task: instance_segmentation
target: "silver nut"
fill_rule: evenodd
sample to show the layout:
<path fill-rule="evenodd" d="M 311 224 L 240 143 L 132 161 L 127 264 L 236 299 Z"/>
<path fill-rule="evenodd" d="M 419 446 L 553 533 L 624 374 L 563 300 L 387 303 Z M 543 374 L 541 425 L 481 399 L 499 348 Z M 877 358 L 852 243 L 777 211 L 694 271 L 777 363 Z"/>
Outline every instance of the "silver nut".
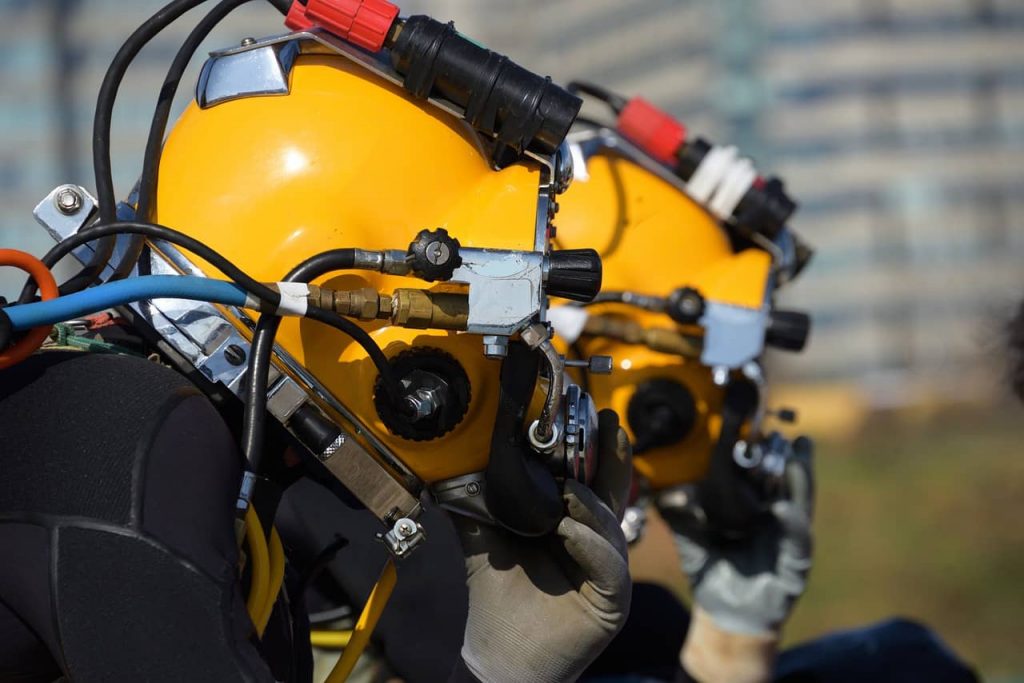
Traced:
<path fill-rule="evenodd" d="M 58 191 L 54 199 L 55 206 L 62 214 L 69 215 L 73 215 L 83 208 L 84 200 L 80 192 L 74 188 L 70 187 L 65 187 Z"/>
<path fill-rule="evenodd" d="M 483 339 L 485 357 L 492 359 L 503 359 L 507 357 L 509 340 L 507 336 L 485 335 Z"/>
<path fill-rule="evenodd" d="M 413 421 L 418 421 L 430 417 L 437 411 L 440 406 L 440 402 L 436 391 L 428 388 L 419 388 L 412 394 L 406 396 L 405 401 L 411 412 Z"/>

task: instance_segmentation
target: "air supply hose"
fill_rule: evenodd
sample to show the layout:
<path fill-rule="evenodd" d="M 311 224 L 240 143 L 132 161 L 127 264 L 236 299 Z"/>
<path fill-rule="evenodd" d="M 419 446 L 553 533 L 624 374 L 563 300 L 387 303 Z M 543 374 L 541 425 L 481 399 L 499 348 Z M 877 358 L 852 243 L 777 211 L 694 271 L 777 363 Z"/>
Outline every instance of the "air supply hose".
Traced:
<path fill-rule="evenodd" d="M 391 596 L 397 581 L 397 572 L 394 559 L 389 557 L 380 576 L 369 597 L 349 640 L 339 660 L 326 679 L 324 683 L 341 683 L 348 678 L 365 648 Z"/>
<path fill-rule="evenodd" d="M 32 327 L 24 337 L 16 342 L 9 348 L 4 348 L 6 343 L 0 345 L 0 370 L 12 366 L 22 361 L 42 346 L 50 333 L 52 323 L 41 323 L 37 326 L 30 325 L 23 327 L 16 326 L 10 315 L 14 308 L 4 309 L 5 315 L 5 324 L 9 326 L 9 332 Z M 11 249 L 0 249 L 0 266 L 13 266 L 25 271 L 39 287 L 44 302 L 55 299 L 58 295 L 58 287 L 50 270 L 40 260 L 28 253 Z"/>
<path fill-rule="evenodd" d="M 188 11 L 202 4 L 208 0 L 174 0 L 163 7 L 145 22 L 127 39 L 113 59 L 106 73 L 99 92 L 93 128 L 93 159 L 100 216 L 98 225 L 85 228 L 84 233 L 94 230 L 99 226 L 115 222 L 117 208 L 111 161 L 111 130 L 114 104 L 121 84 L 129 67 L 137 55 L 151 40 Z M 62 294 L 77 292 L 90 286 L 96 282 L 109 262 L 114 250 L 115 239 L 108 235 L 101 240 L 89 262 L 75 275 L 59 287 Z M 284 14 L 288 11 L 283 0 L 270 0 L 271 4 Z M 59 259 L 48 254 L 41 259 L 51 269 Z"/>
<path fill-rule="evenodd" d="M 165 134 L 174 100 L 181 80 L 194 54 L 211 31 L 233 11 L 250 0 L 222 0 L 196 26 L 179 49 L 168 71 L 160 91 L 150 128 L 144 155 L 143 168 L 138 190 L 137 216 L 147 220 L 155 204 L 160 161 Z M 141 256 L 145 245 L 144 237 L 136 235 L 131 238 L 120 261 L 114 269 L 109 281 L 121 279 L 129 275 Z"/>

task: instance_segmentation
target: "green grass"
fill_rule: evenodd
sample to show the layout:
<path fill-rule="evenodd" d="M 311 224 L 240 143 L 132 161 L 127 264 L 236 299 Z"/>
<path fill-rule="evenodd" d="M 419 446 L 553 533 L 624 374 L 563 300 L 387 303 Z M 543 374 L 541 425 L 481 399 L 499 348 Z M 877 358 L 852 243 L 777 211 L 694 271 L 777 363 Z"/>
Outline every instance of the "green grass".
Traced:
<path fill-rule="evenodd" d="M 954 415 L 913 423 L 875 419 L 862 436 L 846 444 L 819 440 L 817 452 L 818 477 L 817 550 L 810 586 L 788 627 L 787 640 L 794 643 L 834 629 L 855 626 L 894 615 L 914 617 L 934 627 L 946 641 L 990 678 L 1024 675 L 1024 413 L 1018 407 L 1004 415 Z"/>

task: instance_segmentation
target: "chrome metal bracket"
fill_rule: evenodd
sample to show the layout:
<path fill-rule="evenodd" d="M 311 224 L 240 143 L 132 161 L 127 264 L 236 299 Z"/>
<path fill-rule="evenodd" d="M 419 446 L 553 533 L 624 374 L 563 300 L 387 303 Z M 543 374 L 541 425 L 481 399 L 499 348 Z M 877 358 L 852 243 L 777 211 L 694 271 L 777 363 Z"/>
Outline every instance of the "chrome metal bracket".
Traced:
<path fill-rule="evenodd" d="M 50 192 L 33 210 L 33 215 L 38 222 L 56 242 L 76 233 L 91 222 L 96 213 L 98 202 L 86 189 L 77 185 L 68 184 L 59 186 Z M 87 261 L 92 251 L 87 245 L 76 249 L 73 255 L 83 262 Z"/>
<path fill-rule="evenodd" d="M 287 95 L 290 91 L 290 74 L 295 61 L 300 53 L 299 43 L 294 41 L 269 44 L 237 52 L 217 56 L 206 61 L 200 73 L 196 88 L 196 102 L 203 109 L 237 99 L 256 96 Z"/>

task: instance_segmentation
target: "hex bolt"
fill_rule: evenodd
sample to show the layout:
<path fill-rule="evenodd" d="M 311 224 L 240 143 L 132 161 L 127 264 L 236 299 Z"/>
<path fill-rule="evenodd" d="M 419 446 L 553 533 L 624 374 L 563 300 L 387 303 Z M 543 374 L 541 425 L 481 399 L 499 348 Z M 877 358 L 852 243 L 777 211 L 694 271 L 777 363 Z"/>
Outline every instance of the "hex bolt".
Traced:
<path fill-rule="evenodd" d="M 63 215 L 72 215 L 78 212 L 83 207 L 84 201 L 80 192 L 72 187 L 65 187 L 58 191 L 54 199 L 55 206 Z"/>
<path fill-rule="evenodd" d="M 247 356 L 246 351 L 240 346 L 236 344 L 231 344 L 224 350 L 224 356 L 228 363 L 234 366 L 241 366 L 246 362 Z"/>
<path fill-rule="evenodd" d="M 508 337 L 493 335 L 484 335 L 483 340 L 485 357 L 492 359 L 502 359 L 508 356 L 508 347 L 509 341 Z"/>

